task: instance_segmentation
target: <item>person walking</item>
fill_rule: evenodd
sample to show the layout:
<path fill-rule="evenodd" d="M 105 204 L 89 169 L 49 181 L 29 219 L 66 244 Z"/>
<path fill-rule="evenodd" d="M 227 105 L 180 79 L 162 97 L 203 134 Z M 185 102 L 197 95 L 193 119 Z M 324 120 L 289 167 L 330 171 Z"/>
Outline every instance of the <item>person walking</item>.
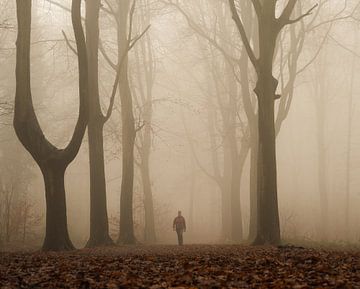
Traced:
<path fill-rule="evenodd" d="M 183 245 L 183 233 L 186 232 L 186 222 L 184 217 L 182 216 L 181 211 L 178 211 L 178 216 L 174 219 L 173 224 L 173 230 L 177 232 L 178 242 L 179 245 Z"/>

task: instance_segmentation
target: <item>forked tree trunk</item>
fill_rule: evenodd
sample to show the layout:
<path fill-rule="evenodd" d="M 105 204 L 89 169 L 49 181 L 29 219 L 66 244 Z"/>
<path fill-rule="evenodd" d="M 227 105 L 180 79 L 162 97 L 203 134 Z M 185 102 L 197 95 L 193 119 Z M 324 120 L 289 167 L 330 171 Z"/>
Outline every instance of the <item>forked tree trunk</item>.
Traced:
<path fill-rule="evenodd" d="M 43 246 L 43 250 L 69 250 L 74 248 L 70 240 L 67 228 L 66 203 L 64 181 L 65 170 L 74 159 L 79 151 L 86 128 L 88 120 L 88 71 L 85 39 L 81 22 L 81 0 L 73 0 L 72 5 L 72 20 L 78 53 L 79 77 L 79 97 L 80 101 L 79 110 L 79 116 L 71 139 L 67 147 L 63 149 L 58 149 L 45 138 L 37 119 L 32 102 L 30 79 L 30 50 L 31 28 L 31 0 L 16 0 L 17 10 L 18 30 L 16 64 L 16 90 L 14 120 L 14 125 L 15 131 L 20 141 L 32 156 L 39 166 L 43 174 L 45 184 L 46 206 L 46 233 Z"/>

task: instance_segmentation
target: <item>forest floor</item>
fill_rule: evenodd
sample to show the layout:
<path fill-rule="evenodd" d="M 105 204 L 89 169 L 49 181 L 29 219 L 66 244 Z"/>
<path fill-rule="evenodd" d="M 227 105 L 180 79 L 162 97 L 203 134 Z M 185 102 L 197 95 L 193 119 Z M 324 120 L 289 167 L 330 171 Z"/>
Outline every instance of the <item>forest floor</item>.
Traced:
<path fill-rule="evenodd" d="M 26 252 L 20 253 L 0 253 L 0 288 L 299 288 L 360 288 L 360 252 L 350 251 L 336 251 L 316 249 L 308 249 L 292 247 L 254 247 L 223 245 L 208 245 L 160 246 L 124 246 L 91 250 L 86 249 L 69 252 L 57 253 Z"/>

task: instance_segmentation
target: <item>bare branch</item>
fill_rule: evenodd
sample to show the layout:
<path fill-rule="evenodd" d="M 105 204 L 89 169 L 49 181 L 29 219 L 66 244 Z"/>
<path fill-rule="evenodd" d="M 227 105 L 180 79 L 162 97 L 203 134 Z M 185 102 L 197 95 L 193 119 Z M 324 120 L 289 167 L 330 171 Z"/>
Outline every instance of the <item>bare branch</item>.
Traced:
<path fill-rule="evenodd" d="M 229 0 L 230 10 L 231 8 L 232 17 L 237 27 L 244 45 L 250 60 L 252 63 L 256 71 L 257 70 L 258 72 L 258 60 L 255 55 L 252 47 L 251 46 L 248 38 L 243 24 L 238 13 L 234 0 Z"/>
<path fill-rule="evenodd" d="M 306 17 L 311 15 L 314 10 L 318 7 L 318 4 L 316 4 L 305 13 L 294 19 L 289 19 L 284 23 L 282 24 L 284 25 L 293 24 L 300 21 L 301 20 Z"/>

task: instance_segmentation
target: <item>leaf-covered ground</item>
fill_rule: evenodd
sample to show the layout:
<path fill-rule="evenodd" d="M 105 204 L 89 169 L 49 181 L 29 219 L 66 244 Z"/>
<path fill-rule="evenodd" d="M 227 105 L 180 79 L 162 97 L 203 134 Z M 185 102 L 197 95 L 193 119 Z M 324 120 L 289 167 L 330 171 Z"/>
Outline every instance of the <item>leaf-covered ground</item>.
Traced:
<path fill-rule="evenodd" d="M 188 245 L 183 247 L 173 246 L 141 246 L 109 248 L 93 250 L 82 250 L 65 253 L 0 253 L 0 288 L 299 288 L 360 288 L 360 252 L 344 252 L 286 247 L 277 248 L 273 247 L 220 246 L 200 245 Z"/>

